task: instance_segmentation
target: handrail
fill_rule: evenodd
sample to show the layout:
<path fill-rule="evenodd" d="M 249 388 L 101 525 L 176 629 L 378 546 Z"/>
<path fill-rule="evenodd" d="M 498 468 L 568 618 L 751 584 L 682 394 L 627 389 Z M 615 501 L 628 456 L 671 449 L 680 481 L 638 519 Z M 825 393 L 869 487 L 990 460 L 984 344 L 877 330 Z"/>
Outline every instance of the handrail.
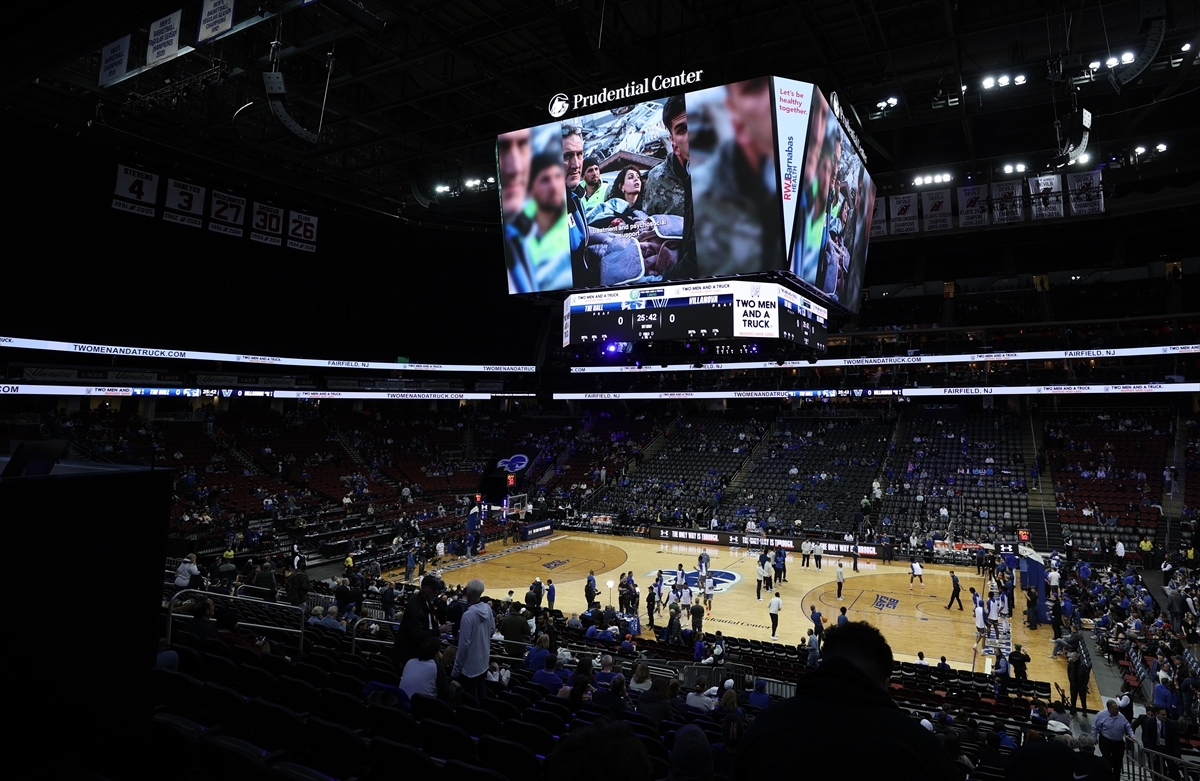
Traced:
<path fill-rule="evenodd" d="M 174 595 L 167 605 L 170 617 L 167 626 L 167 641 L 170 642 L 175 618 L 194 619 L 190 614 L 176 612 L 175 609 L 185 596 L 194 599 L 201 598 L 212 599 L 215 604 L 241 604 L 252 605 L 257 609 L 261 609 L 265 606 L 288 614 L 295 612 L 296 628 L 274 624 L 260 624 L 253 622 L 239 620 L 239 625 L 281 631 L 299 636 L 298 651 L 303 651 L 305 611 L 302 607 L 244 597 L 222 595 L 196 589 L 182 589 Z"/>

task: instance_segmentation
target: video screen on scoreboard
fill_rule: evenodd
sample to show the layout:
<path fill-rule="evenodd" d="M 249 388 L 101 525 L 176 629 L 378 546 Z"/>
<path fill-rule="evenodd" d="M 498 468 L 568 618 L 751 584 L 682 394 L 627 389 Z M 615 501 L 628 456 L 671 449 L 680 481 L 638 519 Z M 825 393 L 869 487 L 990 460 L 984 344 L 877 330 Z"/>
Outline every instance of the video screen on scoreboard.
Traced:
<path fill-rule="evenodd" d="M 856 309 L 865 259 L 874 186 L 848 141 L 827 101 L 812 84 L 774 77 L 761 78 L 627 103 L 498 136 L 497 153 L 509 293 L 520 294 L 559 290 L 662 284 L 774 271 L 792 271 L 816 293 L 847 308 Z"/>
<path fill-rule="evenodd" d="M 790 246 L 790 265 L 794 275 L 830 300 L 852 311 L 858 310 L 875 197 L 875 185 L 830 104 L 820 90 L 815 90 L 812 98 L 799 195 Z"/>
<path fill-rule="evenodd" d="M 778 101 L 789 101 L 784 111 L 801 116 L 813 91 L 811 85 L 763 76 L 757 79 L 624 104 L 499 136 L 497 144 L 498 175 L 504 224 L 504 249 L 510 293 L 664 283 L 787 269 L 783 215 L 793 215 L 794 177 L 781 183 L 779 155 L 798 155 L 803 146 L 804 123 L 796 123 L 785 149 L 776 142 L 775 127 Z M 561 199 L 551 190 L 561 174 L 564 192 Z"/>

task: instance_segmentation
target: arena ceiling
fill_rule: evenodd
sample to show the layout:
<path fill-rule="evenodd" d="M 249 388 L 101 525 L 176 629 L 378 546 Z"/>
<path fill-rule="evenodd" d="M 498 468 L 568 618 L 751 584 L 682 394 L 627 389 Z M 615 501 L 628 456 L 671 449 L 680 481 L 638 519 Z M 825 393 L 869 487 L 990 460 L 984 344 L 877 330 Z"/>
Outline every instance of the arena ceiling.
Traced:
<path fill-rule="evenodd" d="M 360 0 L 238 0 L 234 33 L 106 88 L 97 87 L 101 46 L 132 32 L 132 51 L 144 48 L 150 23 L 183 7 L 185 36 L 196 29 L 200 0 L 111 4 L 82 0 L 5 4 L 0 28 L 8 63 L 0 79 L 6 111 L 14 118 L 78 132 L 99 144 L 237 182 L 426 223 L 497 228 L 497 196 L 461 184 L 495 174 L 494 141 L 499 132 L 546 122 L 549 96 L 614 87 L 655 74 L 702 69 L 708 86 L 768 74 L 814 82 L 827 92 L 835 91 L 865 141 L 871 171 L 885 193 L 908 190 L 915 174 L 944 172 L 986 180 L 1014 161 L 1038 170 L 1056 156 L 1056 125 L 1078 105 L 1095 115 L 1090 144 L 1096 159 L 1122 163 L 1123 177 L 1175 176 L 1198 169 L 1197 106 L 1197 3 L 1136 0 L 843 0 L 836 2 L 761 0 Z M 269 110 L 261 74 L 274 68 L 286 79 L 288 111 L 300 126 L 321 132 L 315 145 L 290 132 Z M 1129 52 L 1145 70 L 1117 90 L 1105 61 Z M 462 192 L 456 196 L 435 191 L 440 184 Z M 1010 80 L 987 89 L 985 78 Z"/>

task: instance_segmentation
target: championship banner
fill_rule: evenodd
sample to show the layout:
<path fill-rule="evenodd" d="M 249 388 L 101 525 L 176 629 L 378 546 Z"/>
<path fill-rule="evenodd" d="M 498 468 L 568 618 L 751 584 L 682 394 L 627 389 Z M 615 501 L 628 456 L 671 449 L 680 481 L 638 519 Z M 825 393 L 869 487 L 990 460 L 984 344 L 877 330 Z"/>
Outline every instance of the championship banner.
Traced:
<path fill-rule="evenodd" d="M 236 237 L 243 237 L 243 228 L 246 199 L 213 190 L 210 213 L 209 230 Z"/>
<path fill-rule="evenodd" d="M 196 228 L 202 227 L 202 215 L 204 206 L 205 188 L 186 182 L 169 178 L 164 207 L 163 220 L 170 222 Z"/>
<path fill-rule="evenodd" d="M 1022 179 L 991 183 L 991 187 L 993 218 L 993 224 L 1002 224 L 1019 222 L 1023 221 L 1022 188 Z"/>
<path fill-rule="evenodd" d="M 98 86 L 105 87 L 126 75 L 131 36 L 127 35 L 122 38 L 109 44 L 102 49 Z"/>
<path fill-rule="evenodd" d="M 809 118 L 808 113 L 812 98 L 813 85 L 782 78 L 773 78 L 773 83 L 777 130 L 778 159 L 781 179 L 780 194 L 783 212 L 784 248 L 790 248 L 801 184 L 800 169 L 803 161 Z"/>
<path fill-rule="evenodd" d="M 1028 178 L 1031 206 L 1031 216 L 1033 220 L 1060 218 L 1064 216 L 1062 200 L 1062 186 L 1061 177 L 1056 174 L 1033 177 Z"/>
<path fill-rule="evenodd" d="M 313 216 L 290 210 L 288 223 L 289 227 L 287 245 L 290 248 L 308 252 L 316 252 L 318 218 Z"/>
<path fill-rule="evenodd" d="M 280 247 L 282 243 L 282 233 L 283 209 L 255 201 L 252 215 L 250 239 L 254 241 Z"/>
<path fill-rule="evenodd" d="M 870 236 L 874 237 L 886 235 L 888 230 L 887 217 L 886 200 L 885 196 L 877 196 L 874 202 L 874 208 L 871 226 Z"/>
<path fill-rule="evenodd" d="M 231 29 L 234 12 L 234 0 L 203 0 L 197 39 L 198 44 L 212 39 Z"/>
<path fill-rule="evenodd" d="M 131 168 L 127 166 L 118 165 L 112 208 L 143 216 L 154 217 L 157 193 L 158 175 Z"/>
<path fill-rule="evenodd" d="M 1104 213 L 1104 196 L 1101 181 L 1101 175 L 1099 171 L 1091 171 L 1083 173 L 1072 173 L 1067 175 L 1067 184 L 1070 195 L 1071 215 L 1091 215 Z"/>
<path fill-rule="evenodd" d="M 965 186 L 957 189 L 958 195 L 959 227 L 979 227 L 988 225 L 987 196 L 986 188 L 982 186 Z"/>
<path fill-rule="evenodd" d="M 168 16 L 154 22 L 150 27 L 149 38 L 146 56 L 146 66 L 150 67 L 167 61 L 177 56 L 179 47 L 180 33 L 181 9 Z"/>
<path fill-rule="evenodd" d="M 924 224 L 922 230 L 927 231 L 947 230 L 952 228 L 952 218 L 950 188 L 927 191 L 922 193 L 922 204 Z"/>
<path fill-rule="evenodd" d="M 907 194 L 905 195 L 895 195 L 889 197 L 889 221 L 891 234 L 905 234 L 918 232 L 916 194 Z"/>

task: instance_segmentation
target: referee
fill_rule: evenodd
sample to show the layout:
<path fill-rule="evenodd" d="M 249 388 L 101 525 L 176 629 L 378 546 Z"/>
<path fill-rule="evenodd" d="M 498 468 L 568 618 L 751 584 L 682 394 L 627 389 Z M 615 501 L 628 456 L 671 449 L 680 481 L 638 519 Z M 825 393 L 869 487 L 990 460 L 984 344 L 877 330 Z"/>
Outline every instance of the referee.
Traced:
<path fill-rule="evenodd" d="M 1125 740 L 1133 740 L 1134 736 L 1133 729 L 1124 715 L 1120 713 L 1116 701 L 1110 699 L 1106 704 L 1106 711 L 1100 713 L 1095 717 L 1092 727 L 1092 733 L 1104 758 L 1109 762 L 1114 781 L 1119 781 L 1125 752 Z"/>

